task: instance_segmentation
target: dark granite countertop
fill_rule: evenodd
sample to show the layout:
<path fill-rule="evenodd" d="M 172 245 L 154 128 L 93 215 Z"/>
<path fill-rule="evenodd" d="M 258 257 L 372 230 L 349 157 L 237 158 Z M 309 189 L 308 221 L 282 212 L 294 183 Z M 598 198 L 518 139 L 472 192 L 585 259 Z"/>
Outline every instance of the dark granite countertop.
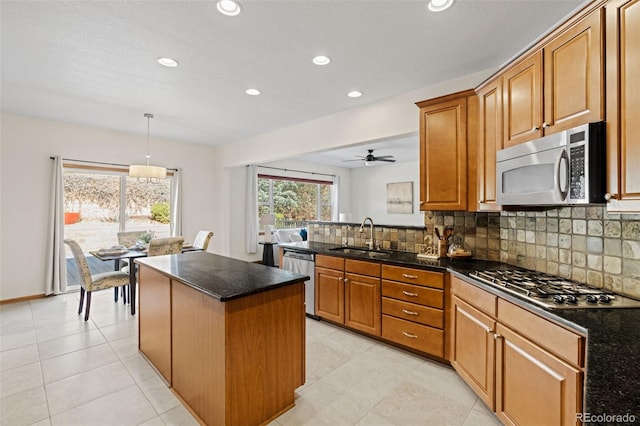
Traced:
<path fill-rule="evenodd" d="M 302 275 L 272 267 L 230 258 L 200 251 L 173 255 L 146 257 L 134 260 L 137 263 L 146 265 L 201 291 L 223 302 L 309 279 L 307 275 Z"/>
<path fill-rule="evenodd" d="M 593 416 L 604 415 L 635 415 L 635 421 L 640 421 L 640 308 L 560 309 L 545 309 L 495 287 L 487 285 L 470 277 L 468 273 L 480 269 L 521 269 L 515 266 L 498 262 L 473 259 L 469 260 L 427 260 L 417 258 L 416 253 L 393 252 L 382 258 L 376 258 L 355 254 L 344 254 L 333 249 L 341 246 L 331 244 L 304 241 L 295 243 L 281 243 L 280 246 L 313 253 L 407 266 L 444 272 L 448 271 L 483 289 L 512 302 L 563 326 L 570 328 L 587 337 L 585 400 L 584 412 Z M 609 421 L 595 421 L 588 424 L 616 424 Z"/>

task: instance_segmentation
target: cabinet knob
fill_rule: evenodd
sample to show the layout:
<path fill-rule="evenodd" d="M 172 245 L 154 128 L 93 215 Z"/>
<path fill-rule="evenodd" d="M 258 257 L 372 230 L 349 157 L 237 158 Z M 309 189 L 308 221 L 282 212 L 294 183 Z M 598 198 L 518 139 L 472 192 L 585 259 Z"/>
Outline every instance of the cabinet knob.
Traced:
<path fill-rule="evenodd" d="M 420 204 L 424 204 L 424 201 L 422 200 L 420 200 Z"/>
<path fill-rule="evenodd" d="M 543 122 L 542 127 L 544 129 L 548 128 L 549 127 L 551 126 L 547 123 L 545 122 Z"/>
<path fill-rule="evenodd" d="M 610 201 L 612 199 L 618 199 L 618 195 L 616 194 L 606 193 L 604 196 L 604 197 L 606 201 Z"/>
<path fill-rule="evenodd" d="M 338 281 L 343 281 L 343 279 L 344 278 L 340 277 L 339 276 Z"/>
<path fill-rule="evenodd" d="M 496 333 L 496 334 L 493 335 L 494 339 L 496 340 L 500 338 L 502 338 L 502 336 L 501 335 Z"/>
<path fill-rule="evenodd" d="M 540 130 L 540 127 L 536 126 L 532 128 L 532 132 L 536 132 L 536 131 Z"/>
<path fill-rule="evenodd" d="M 349 282 L 349 281 L 350 280 L 345 278 L 344 280 L 345 284 Z"/>

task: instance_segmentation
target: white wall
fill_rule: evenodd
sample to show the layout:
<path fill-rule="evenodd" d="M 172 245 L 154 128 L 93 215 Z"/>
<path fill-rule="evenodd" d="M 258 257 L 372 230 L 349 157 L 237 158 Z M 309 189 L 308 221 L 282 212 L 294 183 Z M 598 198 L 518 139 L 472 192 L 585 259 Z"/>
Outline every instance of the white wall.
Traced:
<path fill-rule="evenodd" d="M 415 102 L 474 87 L 491 74 L 493 69 L 434 85 L 371 104 L 217 148 L 152 138 L 152 151 L 154 164 L 183 169 L 184 235 L 193 235 L 200 228 L 212 229 L 215 234 L 209 250 L 219 254 L 246 257 L 239 248 L 244 246 L 245 190 L 240 166 L 286 159 L 302 154 L 417 133 L 419 124 Z M 146 136 L 131 134 L 5 113 L 1 115 L 0 151 L 0 217 L 2 221 L 0 228 L 0 301 L 44 293 L 45 258 L 46 248 L 42 243 L 47 233 L 51 155 L 77 159 L 128 164 L 139 163 L 146 151 Z"/>
<path fill-rule="evenodd" d="M 217 178 L 222 182 L 227 182 L 229 186 L 216 186 L 220 190 L 216 196 L 225 201 L 230 207 L 224 228 L 230 230 L 229 238 L 223 242 L 232 257 L 247 256 L 239 251 L 238 244 L 240 232 L 244 236 L 244 220 L 245 210 L 239 203 L 245 192 L 242 173 L 230 172 L 236 167 L 251 164 L 258 164 L 290 158 L 303 154 L 360 144 L 366 142 L 417 134 L 419 130 L 419 111 L 415 103 L 424 100 L 475 87 L 492 74 L 495 69 L 490 69 L 402 94 L 365 106 L 345 111 L 266 134 L 260 135 L 234 144 L 224 145 L 216 152 L 217 160 L 233 177 L 228 175 Z M 353 213 L 352 217 L 355 221 L 358 216 Z M 226 212 L 219 212 L 221 218 Z"/>
<path fill-rule="evenodd" d="M 351 210 L 353 222 L 358 222 L 367 216 L 371 217 L 376 225 L 395 225 L 424 226 L 424 217 L 419 208 L 419 161 L 387 165 L 378 165 L 371 167 L 354 168 L 351 173 Z M 387 214 L 386 198 L 387 184 L 396 182 L 413 182 L 414 203 L 413 214 Z"/>
<path fill-rule="evenodd" d="M 143 162 L 146 151 L 146 135 L 136 135 L 6 113 L 1 114 L 0 165 L 0 215 L 2 219 L 0 229 L 0 301 L 45 293 L 45 273 L 46 239 L 48 227 L 52 162 L 49 157 L 53 155 L 60 155 L 65 158 L 126 164 Z M 222 220 L 214 214 L 215 199 L 214 194 L 219 188 L 214 189 L 215 148 L 209 146 L 188 144 L 152 138 L 151 143 L 152 160 L 154 164 L 183 169 L 184 236 L 194 236 L 198 229 L 212 229 L 216 234 L 212 240 L 210 251 L 223 251 L 223 244 L 217 237 L 220 232 L 218 225 Z"/>

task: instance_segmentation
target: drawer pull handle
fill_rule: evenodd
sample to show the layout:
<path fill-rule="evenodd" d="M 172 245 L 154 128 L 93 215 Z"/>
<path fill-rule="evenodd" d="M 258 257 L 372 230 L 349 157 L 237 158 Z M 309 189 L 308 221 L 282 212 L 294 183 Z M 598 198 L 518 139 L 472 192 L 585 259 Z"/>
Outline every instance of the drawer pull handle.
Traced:
<path fill-rule="evenodd" d="M 417 337 L 418 339 L 418 336 L 410 333 L 408 333 L 404 331 L 402 331 L 402 334 L 407 337 L 416 339 Z"/>
<path fill-rule="evenodd" d="M 416 315 L 417 317 L 418 313 L 417 312 L 411 311 L 404 309 L 402 309 L 402 312 L 408 315 Z"/>
<path fill-rule="evenodd" d="M 419 277 L 415 275 L 404 274 L 403 272 L 402 276 L 405 278 L 410 279 L 416 279 Z"/>
<path fill-rule="evenodd" d="M 413 293 L 409 292 L 403 290 L 402 293 L 407 296 L 414 297 L 418 297 L 418 294 L 417 293 Z"/>

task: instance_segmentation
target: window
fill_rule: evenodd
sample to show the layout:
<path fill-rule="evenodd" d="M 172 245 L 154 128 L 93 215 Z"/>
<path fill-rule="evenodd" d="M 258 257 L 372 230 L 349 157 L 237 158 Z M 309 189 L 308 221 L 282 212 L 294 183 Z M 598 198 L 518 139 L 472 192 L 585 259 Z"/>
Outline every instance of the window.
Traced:
<path fill-rule="evenodd" d="M 129 177 L 127 169 L 90 167 L 79 167 L 75 165 L 65 165 L 64 174 L 65 237 L 78 241 L 85 251 L 96 250 L 118 244 L 117 233 L 121 231 L 152 230 L 157 237 L 168 237 L 170 233 L 170 202 L 171 179 L 142 179 Z"/>
<path fill-rule="evenodd" d="M 331 182 L 264 175 L 258 175 L 258 216 L 271 213 L 275 214 L 276 218 L 275 229 L 302 227 L 309 220 L 331 221 L 332 217 L 332 212 L 335 207 L 332 204 L 331 190 L 332 186 Z"/>

